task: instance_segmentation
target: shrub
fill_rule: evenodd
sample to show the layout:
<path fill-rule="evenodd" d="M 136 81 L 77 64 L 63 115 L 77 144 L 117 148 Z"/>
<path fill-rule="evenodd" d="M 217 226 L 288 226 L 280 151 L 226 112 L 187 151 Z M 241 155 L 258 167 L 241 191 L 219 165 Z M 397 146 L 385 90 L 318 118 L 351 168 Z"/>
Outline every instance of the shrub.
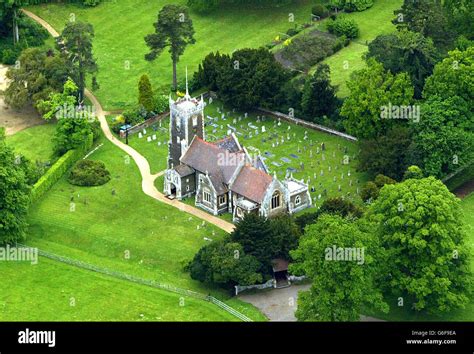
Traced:
<path fill-rule="evenodd" d="M 158 114 L 160 114 L 166 112 L 169 108 L 169 97 L 165 95 L 159 95 L 155 98 L 154 107 L 154 112 Z"/>
<path fill-rule="evenodd" d="M 69 183 L 79 186 L 97 186 L 102 185 L 108 182 L 111 178 L 110 173 L 106 168 L 105 164 L 101 161 L 85 160 L 80 160 L 72 169 L 68 177 Z"/>
<path fill-rule="evenodd" d="M 126 122 L 132 126 L 139 124 L 143 122 L 147 119 L 148 115 L 148 113 L 144 107 L 142 106 L 136 106 L 138 107 L 131 108 L 124 111 L 122 115 L 125 119 Z"/>
<path fill-rule="evenodd" d="M 324 6 L 321 4 L 317 4 L 312 7 L 312 14 L 321 18 L 326 17 L 328 13 Z"/>
<path fill-rule="evenodd" d="M 153 111 L 154 107 L 154 100 L 152 86 L 149 79 L 148 75 L 145 74 L 140 77 L 138 88 L 139 94 L 138 99 L 138 103 L 142 105 L 148 112 Z"/>
<path fill-rule="evenodd" d="M 357 24 L 354 20 L 349 18 L 346 16 L 339 16 L 334 20 L 330 21 L 327 25 L 328 31 L 338 36 L 345 36 L 350 39 L 356 39 L 359 35 L 359 29 Z"/>
<path fill-rule="evenodd" d="M 287 30 L 286 34 L 291 37 L 299 33 L 299 31 L 295 28 L 291 28 Z"/>
<path fill-rule="evenodd" d="M 396 181 L 393 179 L 389 177 L 382 174 L 379 174 L 375 177 L 374 182 L 378 188 L 382 188 L 384 185 L 389 184 L 396 184 Z"/>
<path fill-rule="evenodd" d="M 371 181 L 368 181 L 363 187 L 361 191 L 361 196 L 362 200 L 366 202 L 376 200 L 379 194 L 379 189 L 375 183 Z"/>
<path fill-rule="evenodd" d="M 423 176 L 423 171 L 418 166 L 414 165 L 411 165 L 413 166 L 409 166 L 407 170 L 405 172 L 403 178 L 404 180 L 411 179 L 421 179 L 425 176 Z"/>

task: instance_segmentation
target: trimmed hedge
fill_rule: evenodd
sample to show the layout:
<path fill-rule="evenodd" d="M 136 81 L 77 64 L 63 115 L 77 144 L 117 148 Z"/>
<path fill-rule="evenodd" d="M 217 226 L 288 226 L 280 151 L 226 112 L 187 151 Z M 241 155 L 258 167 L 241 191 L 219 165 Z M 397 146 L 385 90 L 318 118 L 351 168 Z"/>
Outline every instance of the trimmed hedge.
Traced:
<path fill-rule="evenodd" d="M 68 151 L 62 156 L 58 160 L 34 185 L 31 192 L 31 202 L 34 203 L 42 197 L 75 163 L 78 160 L 92 147 L 93 141 L 93 137 L 91 133 L 87 139 L 82 148 L 73 149 Z"/>

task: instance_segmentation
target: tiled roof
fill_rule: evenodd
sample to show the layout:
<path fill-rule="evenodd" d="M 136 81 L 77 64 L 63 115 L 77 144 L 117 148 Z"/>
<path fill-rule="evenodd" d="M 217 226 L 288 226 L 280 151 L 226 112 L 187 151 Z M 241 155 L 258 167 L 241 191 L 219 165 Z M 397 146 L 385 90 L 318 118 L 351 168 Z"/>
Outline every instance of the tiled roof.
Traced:
<path fill-rule="evenodd" d="M 194 169 L 186 165 L 180 164 L 175 169 L 176 172 L 182 177 L 190 175 L 194 173 L 195 171 Z"/>
<path fill-rule="evenodd" d="M 237 152 L 241 151 L 240 145 L 239 144 L 235 137 L 236 136 L 230 135 L 225 138 L 215 142 L 214 144 L 218 146 L 219 148 L 223 148 L 229 151 L 230 152 Z"/>
<path fill-rule="evenodd" d="M 204 141 L 204 140 L 196 136 L 193 140 L 187 151 L 181 159 L 181 163 L 189 166 L 202 173 L 208 173 L 214 186 L 219 194 L 227 191 L 224 185 L 228 184 L 235 171 L 238 167 L 238 161 L 243 159 L 244 153 L 242 152 L 231 152 L 212 143 Z"/>
<path fill-rule="evenodd" d="M 273 179 L 270 175 L 252 166 L 247 164 L 241 170 L 237 177 L 233 183 L 230 188 L 234 192 L 243 196 L 248 199 L 258 203 L 262 203 L 264 197 L 267 190 Z"/>

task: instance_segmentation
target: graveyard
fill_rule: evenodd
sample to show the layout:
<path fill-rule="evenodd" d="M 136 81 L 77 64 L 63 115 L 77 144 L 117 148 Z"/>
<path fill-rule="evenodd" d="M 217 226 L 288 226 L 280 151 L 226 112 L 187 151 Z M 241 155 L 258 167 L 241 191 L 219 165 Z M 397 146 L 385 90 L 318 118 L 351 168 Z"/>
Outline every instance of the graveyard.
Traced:
<path fill-rule="evenodd" d="M 362 186 L 367 179 L 365 175 L 356 171 L 358 149 L 355 142 L 321 131 L 309 129 L 274 117 L 257 111 L 251 112 L 239 112 L 227 108 L 217 99 L 206 100 L 205 119 L 206 140 L 211 142 L 219 140 L 232 133 L 236 135 L 239 141 L 247 150 L 251 157 L 260 154 L 271 174 L 275 173 L 280 180 L 290 175 L 308 184 L 313 202 L 313 206 L 317 207 L 328 197 L 344 196 L 358 203 L 361 199 L 357 196 Z M 152 173 L 156 173 L 166 168 L 167 145 L 169 134 L 169 119 L 167 118 L 159 123 L 129 137 L 129 144 L 147 158 L 151 165 Z M 163 185 L 161 177 L 155 184 L 162 192 Z M 193 198 L 189 198 L 185 203 L 193 205 Z"/>

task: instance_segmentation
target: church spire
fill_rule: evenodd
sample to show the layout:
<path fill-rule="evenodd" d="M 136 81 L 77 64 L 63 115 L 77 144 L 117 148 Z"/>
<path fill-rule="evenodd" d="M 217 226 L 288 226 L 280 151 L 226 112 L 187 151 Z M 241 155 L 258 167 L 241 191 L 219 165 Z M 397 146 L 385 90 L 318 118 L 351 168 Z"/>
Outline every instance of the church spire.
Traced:
<path fill-rule="evenodd" d="M 191 98 L 189 94 L 188 83 L 188 69 L 186 65 L 186 93 L 185 98 L 186 100 L 190 100 Z"/>

